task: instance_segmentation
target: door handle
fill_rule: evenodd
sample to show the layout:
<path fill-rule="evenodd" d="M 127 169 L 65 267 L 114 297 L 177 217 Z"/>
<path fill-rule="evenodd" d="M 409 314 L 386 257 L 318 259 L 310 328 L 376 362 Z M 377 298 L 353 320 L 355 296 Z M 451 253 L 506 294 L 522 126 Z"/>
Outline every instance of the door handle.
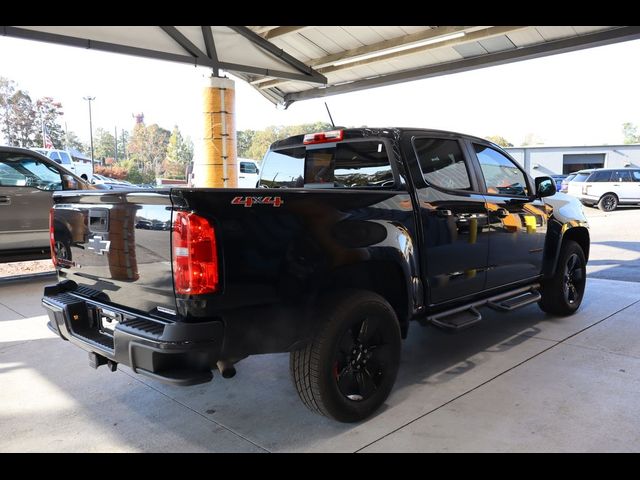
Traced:
<path fill-rule="evenodd" d="M 448 209 L 447 209 L 440 208 L 436 209 L 436 215 L 440 217 L 448 217 L 452 216 L 452 211 Z"/>
<path fill-rule="evenodd" d="M 500 208 L 496 210 L 496 213 L 497 217 L 501 218 L 505 218 L 509 216 L 509 212 L 507 209 L 503 208 Z"/>
<path fill-rule="evenodd" d="M 0 205 L 10 205 L 11 203 L 11 198 L 7 196 L 0 196 Z"/>

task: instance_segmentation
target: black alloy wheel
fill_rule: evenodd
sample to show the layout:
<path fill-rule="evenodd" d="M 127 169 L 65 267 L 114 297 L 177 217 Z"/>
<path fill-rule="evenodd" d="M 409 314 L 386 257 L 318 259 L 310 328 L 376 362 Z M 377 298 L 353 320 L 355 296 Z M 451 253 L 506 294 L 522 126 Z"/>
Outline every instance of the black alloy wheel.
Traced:
<path fill-rule="evenodd" d="M 389 344 L 385 343 L 384 336 L 379 324 L 380 320 L 376 318 L 363 318 L 361 322 L 353 324 L 343 335 L 338 345 L 333 364 L 333 374 L 339 390 L 346 398 L 352 401 L 363 401 L 369 399 L 381 385 L 382 381 L 389 373 L 391 364 L 389 356 L 391 349 Z"/>
<path fill-rule="evenodd" d="M 300 399 L 310 410 L 343 422 L 356 422 L 368 417 L 385 402 L 394 384 L 400 361 L 401 336 L 399 323 L 395 311 L 383 297 L 370 291 L 352 290 L 325 295 L 318 304 L 318 326 L 315 336 L 305 347 L 290 353 L 290 371 Z"/>
<path fill-rule="evenodd" d="M 543 311 L 552 314 L 564 316 L 573 314 L 579 307 L 583 299 L 586 285 L 586 261 L 584 253 L 579 244 L 572 240 L 565 240 L 561 248 L 555 273 L 552 277 L 542 282 L 541 293 L 542 297 L 538 304 Z"/>
<path fill-rule="evenodd" d="M 584 291 L 585 276 L 584 272 L 584 268 L 579 259 L 578 254 L 574 253 L 569 256 L 569 257 L 565 265 L 563 283 L 563 289 L 565 300 L 569 306 L 580 302 L 582 296 Z"/>

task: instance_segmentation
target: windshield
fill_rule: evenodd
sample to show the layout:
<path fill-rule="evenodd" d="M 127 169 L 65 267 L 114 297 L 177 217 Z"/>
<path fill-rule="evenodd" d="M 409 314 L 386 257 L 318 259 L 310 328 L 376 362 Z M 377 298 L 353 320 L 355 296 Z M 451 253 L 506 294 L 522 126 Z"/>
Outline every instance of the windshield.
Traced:
<path fill-rule="evenodd" d="M 384 143 L 379 140 L 367 140 L 313 145 L 275 150 L 267 152 L 263 164 L 259 187 L 281 188 L 286 187 L 305 188 L 348 188 L 391 187 L 395 185 L 394 177 Z"/>

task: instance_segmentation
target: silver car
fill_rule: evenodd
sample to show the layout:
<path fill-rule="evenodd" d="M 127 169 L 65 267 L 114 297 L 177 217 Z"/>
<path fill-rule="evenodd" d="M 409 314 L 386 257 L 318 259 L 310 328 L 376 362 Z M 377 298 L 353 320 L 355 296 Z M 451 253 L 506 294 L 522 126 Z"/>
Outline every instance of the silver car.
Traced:
<path fill-rule="evenodd" d="M 49 211 L 53 204 L 52 193 L 59 190 L 90 189 L 95 188 L 65 169 L 54 161 L 34 151 L 21 148 L 0 146 L 0 262 L 48 258 L 50 254 L 49 225 Z"/>

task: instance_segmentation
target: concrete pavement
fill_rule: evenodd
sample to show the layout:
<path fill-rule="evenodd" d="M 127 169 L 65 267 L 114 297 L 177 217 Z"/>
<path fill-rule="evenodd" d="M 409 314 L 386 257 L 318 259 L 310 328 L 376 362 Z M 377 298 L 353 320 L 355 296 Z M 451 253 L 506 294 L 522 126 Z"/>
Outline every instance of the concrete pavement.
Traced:
<path fill-rule="evenodd" d="M 636 282 L 640 282 L 640 206 L 622 206 L 612 212 L 602 212 L 596 208 L 584 207 L 584 211 L 590 224 L 591 246 L 591 253 L 587 268 L 588 274 L 591 278 L 603 278 Z"/>
<path fill-rule="evenodd" d="M 356 425 L 343 425 L 311 413 L 300 403 L 289 379 L 287 354 L 255 356 L 238 363 L 238 376 L 228 381 L 217 375 L 212 383 L 184 388 L 168 386 L 134 374 L 124 366 L 114 374 L 104 368 L 90 369 L 85 352 L 59 339 L 46 328 L 46 318 L 39 301 L 45 281 L 22 282 L 0 287 L 0 452 L 31 451 L 150 451 L 240 452 L 289 451 L 636 451 L 640 450 L 640 418 L 636 408 L 640 385 L 640 284 L 590 277 L 583 306 L 575 316 L 564 318 L 549 317 L 533 305 L 507 315 L 484 309 L 484 321 L 475 327 L 454 335 L 413 324 L 403 347 L 402 363 L 397 383 L 385 406 L 371 419 Z"/>

